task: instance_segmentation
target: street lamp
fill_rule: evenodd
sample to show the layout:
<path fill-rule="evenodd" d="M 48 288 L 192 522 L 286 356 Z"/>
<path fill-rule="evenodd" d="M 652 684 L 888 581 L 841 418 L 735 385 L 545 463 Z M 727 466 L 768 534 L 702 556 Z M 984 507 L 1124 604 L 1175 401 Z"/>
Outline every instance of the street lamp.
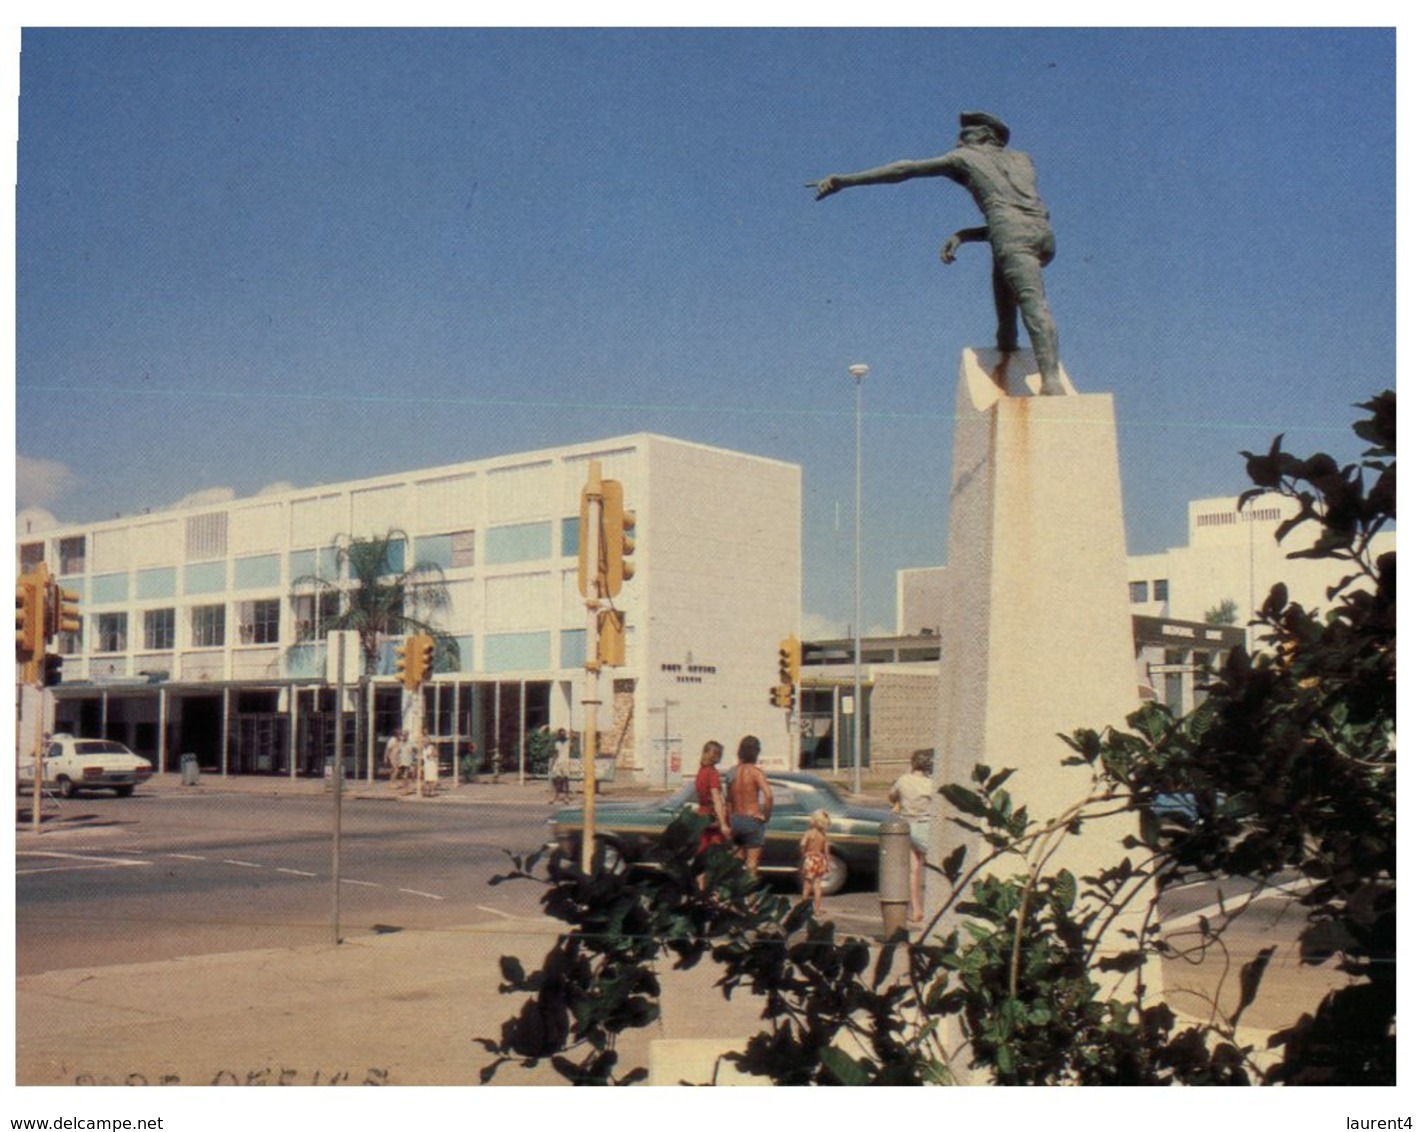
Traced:
<path fill-rule="evenodd" d="M 859 794 L 861 787 L 861 753 L 863 722 L 862 709 L 861 656 L 862 614 L 861 607 L 862 487 L 862 380 L 869 372 L 869 365 L 858 363 L 849 366 L 849 372 L 855 382 L 856 398 L 855 431 L 855 509 L 854 630 L 852 749 L 852 791 Z"/>

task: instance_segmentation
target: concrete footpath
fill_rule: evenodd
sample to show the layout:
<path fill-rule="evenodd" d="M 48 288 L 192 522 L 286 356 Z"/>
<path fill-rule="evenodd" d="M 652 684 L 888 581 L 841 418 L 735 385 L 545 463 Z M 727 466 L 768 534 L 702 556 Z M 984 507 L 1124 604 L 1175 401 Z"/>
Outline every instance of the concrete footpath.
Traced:
<path fill-rule="evenodd" d="M 498 1037 L 502 1024 L 520 1008 L 525 996 L 499 994 L 501 955 L 516 955 L 528 970 L 537 968 L 565 925 L 550 918 L 485 922 L 460 928 L 363 936 L 335 944 L 183 957 L 159 962 L 52 971 L 21 977 L 16 982 L 16 1083 L 22 1085 L 127 1084 L 308 1084 L 465 1085 L 478 1083 L 480 1068 L 494 1060 L 474 1039 Z M 758 1028 L 759 1002 L 747 993 L 726 1001 L 713 985 L 719 969 L 709 962 L 690 972 L 672 972 L 670 960 L 662 971 L 663 1016 L 654 1026 L 626 1034 L 618 1044 L 623 1067 L 648 1066 L 656 1083 L 730 1081 L 735 1072 L 716 1065 L 717 1053 L 739 1045 Z M 547 800 L 548 784 L 508 777 L 445 788 L 432 799 L 397 795 L 384 781 L 346 783 L 347 798 L 401 805 L 528 804 Z M 178 775 L 160 775 L 139 792 L 331 797 L 322 780 L 203 775 L 198 785 L 183 787 Z M 20 849 L 61 843 L 69 814 L 94 808 L 46 802 L 44 831 L 36 837 L 22 812 L 16 840 Z M 556 1085 L 564 1080 L 548 1067 L 527 1070 L 511 1063 L 501 1068 L 493 1083 Z M 604 791 L 610 796 L 635 796 L 647 792 L 625 788 Z"/>

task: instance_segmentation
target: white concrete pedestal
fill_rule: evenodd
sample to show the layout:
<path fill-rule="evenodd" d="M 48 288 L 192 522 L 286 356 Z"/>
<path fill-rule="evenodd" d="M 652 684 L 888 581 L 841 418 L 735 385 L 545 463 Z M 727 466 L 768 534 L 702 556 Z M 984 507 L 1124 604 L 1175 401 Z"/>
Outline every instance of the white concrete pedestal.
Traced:
<path fill-rule="evenodd" d="M 1089 787 L 1087 768 L 1060 765 L 1072 752 L 1058 736 L 1082 728 L 1119 727 L 1138 701 L 1127 581 L 1125 539 L 1112 397 L 1107 395 L 1028 396 L 1039 380 L 1028 351 L 1013 354 L 1005 395 L 992 378 L 998 351 L 968 349 L 962 355 L 955 425 L 939 701 L 939 736 L 935 782 L 969 785 L 975 764 L 1018 769 L 1004 787 L 1039 820 L 1058 815 L 1086 795 Z M 1066 839 L 1048 871 L 1093 872 L 1126 856 L 1120 840 L 1135 824 L 1122 820 L 1092 825 L 1085 836 Z M 970 836 L 947 820 L 933 822 L 930 861 L 938 862 Z M 930 910 L 942 903 L 948 889 L 940 880 L 929 887 Z M 939 798 L 940 816 L 952 816 L 953 810 Z M 967 861 L 974 863 L 981 846 L 972 843 Z"/>

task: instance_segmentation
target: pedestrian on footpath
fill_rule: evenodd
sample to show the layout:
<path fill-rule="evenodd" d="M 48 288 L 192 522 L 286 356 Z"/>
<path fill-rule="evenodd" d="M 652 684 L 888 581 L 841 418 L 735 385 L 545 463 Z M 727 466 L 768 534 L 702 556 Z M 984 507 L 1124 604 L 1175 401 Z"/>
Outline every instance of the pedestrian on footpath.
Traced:
<path fill-rule="evenodd" d="M 569 737 L 567 730 L 561 729 L 555 734 L 555 756 L 550 768 L 550 776 L 552 792 L 549 804 L 568 803 L 571 799 L 570 781 L 572 772 Z"/>
<path fill-rule="evenodd" d="M 697 799 L 697 811 L 708 823 L 701 834 L 697 850 L 698 856 L 705 854 L 713 845 L 722 843 L 730 837 L 730 830 L 722 776 L 717 767 L 723 755 L 723 746 L 717 741 L 711 740 L 704 744 L 694 785 Z"/>
<path fill-rule="evenodd" d="M 802 900 L 812 900 L 814 917 L 820 920 L 822 913 L 823 882 L 829 870 L 829 851 L 828 830 L 830 826 L 830 816 L 827 810 L 819 809 L 810 816 L 810 825 L 800 842 L 802 890 Z"/>
<path fill-rule="evenodd" d="M 415 786 L 415 760 L 416 752 L 415 745 L 406 732 L 401 731 L 401 742 L 398 750 L 397 773 L 397 781 L 401 784 L 399 788 L 402 795 L 410 793 Z"/>
<path fill-rule="evenodd" d="M 419 789 L 421 797 L 435 796 L 438 792 L 439 782 L 439 763 L 438 750 L 435 742 L 432 737 L 427 736 L 421 754 L 421 761 Z"/>
<path fill-rule="evenodd" d="M 756 765 L 761 749 L 758 737 L 747 735 L 741 740 L 738 749 L 738 765 L 732 777 L 728 790 L 730 815 L 729 826 L 736 856 L 743 861 L 753 877 L 757 875 L 765 841 L 765 828 L 772 815 L 774 800 L 771 786 L 763 771 Z"/>
<path fill-rule="evenodd" d="M 932 801 L 935 791 L 932 778 L 934 755 L 933 749 L 919 749 L 911 754 L 911 770 L 894 781 L 889 792 L 889 799 L 895 812 L 903 814 L 910 822 L 911 852 L 910 904 L 909 923 L 914 924 L 921 923 L 924 915 L 923 902 L 924 864 L 927 852 L 928 830 Z"/>
<path fill-rule="evenodd" d="M 390 736 L 385 747 L 384 756 L 384 761 L 388 771 L 391 790 L 398 790 L 400 779 L 400 750 L 406 739 L 405 731 L 396 731 Z"/>

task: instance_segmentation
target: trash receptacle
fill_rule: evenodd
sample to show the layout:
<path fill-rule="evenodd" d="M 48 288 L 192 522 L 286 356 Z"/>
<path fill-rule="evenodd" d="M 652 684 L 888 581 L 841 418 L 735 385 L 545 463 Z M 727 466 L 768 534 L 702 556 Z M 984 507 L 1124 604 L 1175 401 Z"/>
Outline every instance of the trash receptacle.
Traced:
<path fill-rule="evenodd" d="M 185 753 L 180 756 L 181 779 L 182 785 L 187 786 L 197 785 L 199 781 L 199 768 L 197 754 Z"/>

